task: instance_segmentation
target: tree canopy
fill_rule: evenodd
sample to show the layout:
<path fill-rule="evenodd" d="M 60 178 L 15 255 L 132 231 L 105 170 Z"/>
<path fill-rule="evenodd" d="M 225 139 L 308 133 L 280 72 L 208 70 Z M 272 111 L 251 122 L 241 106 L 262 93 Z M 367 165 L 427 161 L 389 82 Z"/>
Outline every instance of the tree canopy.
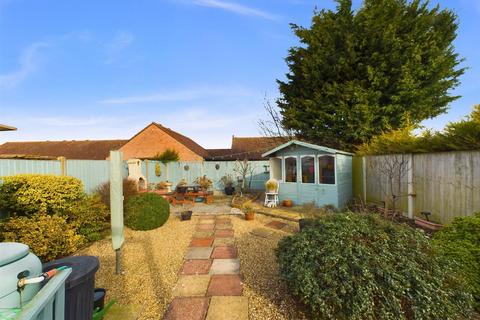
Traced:
<path fill-rule="evenodd" d="M 291 25 L 302 45 L 291 48 L 286 59 L 289 69 L 285 81 L 277 80 L 281 95 L 277 101 L 282 117 L 282 124 L 286 129 L 293 130 L 300 138 L 336 148 L 353 149 L 354 145 L 368 142 L 370 138 L 387 130 L 399 129 L 443 113 L 447 110 L 448 104 L 459 97 L 449 92 L 459 84 L 459 79 L 465 69 L 458 66 L 463 61 L 455 51 L 453 45 L 457 28 L 457 16 L 451 11 L 437 6 L 430 8 L 427 0 L 365 0 L 359 10 L 353 11 L 351 0 L 338 0 L 337 10 L 322 10 L 314 14 L 310 28 Z"/>

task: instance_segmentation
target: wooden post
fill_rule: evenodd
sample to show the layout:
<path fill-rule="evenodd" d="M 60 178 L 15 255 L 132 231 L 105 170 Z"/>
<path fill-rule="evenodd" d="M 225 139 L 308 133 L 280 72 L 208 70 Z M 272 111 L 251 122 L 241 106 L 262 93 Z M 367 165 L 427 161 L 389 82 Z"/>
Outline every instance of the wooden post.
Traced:
<path fill-rule="evenodd" d="M 60 162 L 60 174 L 61 176 L 65 176 L 66 174 L 66 158 L 62 156 L 60 157 L 58 157 L 58 159 Z"/>
<path fill-rule="evenodd" d="M 362 184 L 363 200 L 366 205 L 367 199 L 367 175 L 366 164 L 367 166 L 366 160 L 366 156 L 363 156 L 362 159 Z"/>
<path fill-rule="evenodd" d="M 407 183 L 408 189 L 408 216 L 409 220 L 414 218 L 415 208 L 415 204 L 414 177 L 414 159 L 413 154 L 409 154 L 409 161 L 407 179 L 408 179 Z"/>

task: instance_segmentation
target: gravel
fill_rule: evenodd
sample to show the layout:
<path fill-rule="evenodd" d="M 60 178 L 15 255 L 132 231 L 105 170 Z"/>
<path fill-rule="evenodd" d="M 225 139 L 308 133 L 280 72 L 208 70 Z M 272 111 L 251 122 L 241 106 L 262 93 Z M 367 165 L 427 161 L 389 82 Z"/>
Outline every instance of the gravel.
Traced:
<path fill-rule="evenodd" d="M 78 252 L 79 255 L 93 255 L 98 257 L 100 261 L 100 268 L 96 275 L 96 286 L 108 289 L 106 301 L 114 298 L 119 305 L 132 305 L 138 314 L 138 319 L 161 319 L 172 298 L 171 296 L 172 290 L 177 281 L 178 273 L 188 246 L 195 228 L 196 218 L 183 222 L 177 217 L 172 215 L 162 227 L 149 231 L 135 231 L 125 228 L 125 240 L 122 250 L 122 275 L 115 275 L 115 255 L 109 238 L 94 243 L 90 246 Z"/>
<path fill-rule="evenodd" d="M 263 319 L 307 319 L 298 306 L 293 298 L 289 295 L 285 284 L 280 280 L 278 268 L 274 251 L 280 239 L 291 234 L 298 229 L 296 223 L 279 220 L 288 224 L 283 230 L 276 230 L 265 227 L 266 223 L 276 220 L 256 213 L 254 221 L 247 221 L 241 217 L 232 217 L 232 222 L 234 226 L 236 242 L 239 252 L 241 265 L 240 270 L 244 277 L 244 295 L 249 298 L 249 320 Z M 259 228 L 266 228 L 274 232 L 267 238 L 258 237 L 249 233 L 253 230 Z"/>

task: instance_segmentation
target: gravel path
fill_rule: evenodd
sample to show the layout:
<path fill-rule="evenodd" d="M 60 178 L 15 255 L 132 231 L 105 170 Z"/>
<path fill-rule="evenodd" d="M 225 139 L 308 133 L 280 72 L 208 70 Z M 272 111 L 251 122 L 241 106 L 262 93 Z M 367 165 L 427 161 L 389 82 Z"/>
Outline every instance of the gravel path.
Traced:
<path fill-rule="evenodd" d="M 124 245 L 122 249 L 122 265 L 124 273 L 120 275 L 115 275 L 115 258 L 110 239 L 106 239 L 94 243 L 86 249 L 82 250 L 76 254 L 95 255 L 100 259 L 100 268 L 96 275 L 96 286 L 107 288 L 107 301 L 114 297 L 118 305 L 133 305 L 139 315 L 139 319 L 161 319 L 172 298 L 172 290 L 177 280 L 179 270 L 196 224 L 196 218 L 186 222 L 181 222 L 177 217 L 172 215 L 168 221 L 162 227 L 149 231 L 134 231 L 126 228 Z"/>
<path fill-rule="evenodd" d="M 249 320 L 280 319 L 288 320 L 293 319 L 307 319 L 300 311 L 294 300 L 289 295 L 287 289 L 280 279 L 274 250 L 277 246 L 278 241 L 282 238 L 291 234 L 297 229 L 297 223 L 289 222 L 279 219 L 274 219 L 257 214 L 254 221 L 245 221 L 242 216 L 236 217 L 232 217 L 232 221 L 235 231 L 236 244 L 238 248 L 241 267 L 244 278 L 244 295 L 249 298 Z M 288 224 L 280 230 L 278 230 L 265 226 L 268 222 L 277 221 Z M 254 235 L 250 232 L 257 229 L 265 229 L 272 233 L 265 238 Z"/>

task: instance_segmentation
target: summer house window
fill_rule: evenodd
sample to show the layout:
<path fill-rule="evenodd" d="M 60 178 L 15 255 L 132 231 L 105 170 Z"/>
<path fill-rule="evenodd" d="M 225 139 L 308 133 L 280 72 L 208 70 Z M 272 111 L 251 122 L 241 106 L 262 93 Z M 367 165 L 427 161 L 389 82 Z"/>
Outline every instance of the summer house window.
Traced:
<path fill-rule="evenodd" d="M 324 184 L 335 184 L 335 160 L 334 156 L 322 156 L 320 157 L 319 158 L 319 183 Z"/>
<path fill-rule="evenodd" d="M 293 157 L 287 157 L 289 158 L 285 158 L 285 181 L 288 182 L 297 182 L 297 159 Z"/>
<path fill-rule="evenodd" d="M 315 183 L 315 161 L 313 156 L 305 156 L 301 158 L 302 174 L 302 183 Z"/>

